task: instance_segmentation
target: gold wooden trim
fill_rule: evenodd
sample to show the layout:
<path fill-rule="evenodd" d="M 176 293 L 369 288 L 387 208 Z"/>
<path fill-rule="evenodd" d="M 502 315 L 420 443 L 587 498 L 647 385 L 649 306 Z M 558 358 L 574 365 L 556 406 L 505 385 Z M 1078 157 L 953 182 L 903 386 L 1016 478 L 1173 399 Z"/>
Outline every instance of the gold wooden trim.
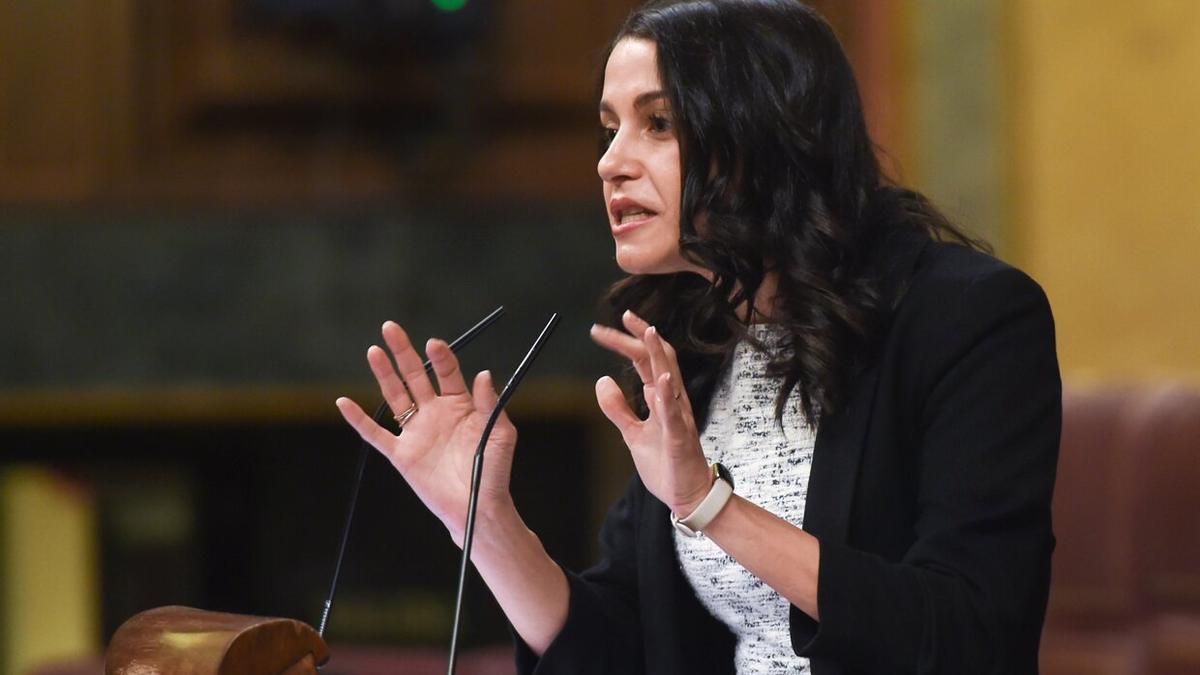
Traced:
<path fill-rule="evenodd" d="M 321 384 L 208 385 L 204 384 L 142 387 L 116 386 L 10 389 L 0 390 L 0 426 L 135 425 L 160 425 L 184 423 L 214 423 L 340 420 L 333 400 L 346 394 L 372 410 L 380 400 L 378 391 L 363 384 L 325 383 Z M 563 418 L 599 415 L 590 383 L 572 378 L 545 378 L 527 381 L 508 405 L 513 416 Z"/>

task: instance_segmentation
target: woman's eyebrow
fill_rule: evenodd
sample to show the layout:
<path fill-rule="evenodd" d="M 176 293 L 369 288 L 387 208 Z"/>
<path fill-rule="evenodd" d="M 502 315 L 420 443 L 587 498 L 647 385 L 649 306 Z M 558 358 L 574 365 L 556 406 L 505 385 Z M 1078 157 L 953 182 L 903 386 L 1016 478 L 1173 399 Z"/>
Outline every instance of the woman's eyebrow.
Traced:
<path fill-rule="evenodd" d="M 667 98 L 666 92 L 659 90 L 654 90 L 640 94 L 635 97 L 633 104 L 635 109 L 639 109 L 659 100 Z M 606 101 L 602 100 L 599 104 L 599 112 L 611 114 L 615 115 L 615 111 L 611 105 Z"/>

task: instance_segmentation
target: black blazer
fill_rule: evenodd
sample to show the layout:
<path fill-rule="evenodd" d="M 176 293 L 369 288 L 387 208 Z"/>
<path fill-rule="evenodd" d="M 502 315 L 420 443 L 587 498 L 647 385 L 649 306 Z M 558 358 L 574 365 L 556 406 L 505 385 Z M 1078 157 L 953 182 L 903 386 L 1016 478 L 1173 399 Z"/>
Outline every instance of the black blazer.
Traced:
<path fill-rule="evenodd" d="M 1038 645 L 1046 604 L 1053 545 L 1050 510 L 1061 424 L 1061 390 L 1051 313 L 1042 289 L 1019 270 L 963 247 L 906 236 L 891 254 L 888 285 L 906 288 L 872 363 L 856 376 L 848 402 L 839 413 L 822 418 L 817 435 L 803 528 L 820 539 L 819 624 L 792 606 L 791 633 L 795 653 L 810 658 L 814 675 L 849 675 L 859 673 L 1037 673 Z M 734 637 L 699 604 L 676 559 L 667 509 L 634 478 L 627 493 L 612 509 L 601 532 L 604 560 L 581 574 L 567 573 L 571 595 L 566 625 L 540 660 L 518 640 L 517 659 L 519 672 L 587 674 L 642 673 L 649 675 L 733 673 Z"/>

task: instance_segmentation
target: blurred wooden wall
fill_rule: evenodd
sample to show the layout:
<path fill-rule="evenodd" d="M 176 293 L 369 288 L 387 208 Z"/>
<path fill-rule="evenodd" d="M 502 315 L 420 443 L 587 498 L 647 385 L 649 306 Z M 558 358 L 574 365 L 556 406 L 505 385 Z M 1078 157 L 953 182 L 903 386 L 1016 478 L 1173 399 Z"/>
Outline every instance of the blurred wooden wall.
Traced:
<path fill-rule="evenodd" d="M 159 2 L 148 0 L 65 0 L 53 3 L 0 0 L 0 202 L 33 204 L 115 202 L 120 203 L 285 204 L 373 199 L 427 202 L 451 199 L 583 201 L 597 198 L 594 88 L 604 46 L 635 0 L 506 0 L 494 3 L 497 29 L 460 62 L 436 67 L 399 61 L 367 63 L 269 31 L 248 31 L 238 25 L 238 0 Z M 894 25 L 899 6 L 891 0 L 857 4 L 819 2 L 846 40 L 862 79 L 873 128 L 884 147 L 902 147 L 903 106 L 896 72 L 903 64 Z"/>
<path fill-rule="evenodd" d="M 495 3 L 498 27 L 465 62 L 431 67 L 400 62 L 365 64 L 267 32 L 238 31 L 236 1 L 66 0 L 54 3 L 0 2 L 0 201 L 28 203 L 103 201 L 139 202 L 178 201 L 265 203 L 324 200 L 490 197 L 562 200 L 590 198 L 595 194 L 594 76 L 600 51 L 633 2 L 509 0 Z M 429 117 L 445 117 L 450 122 L 436 125 Z"/>

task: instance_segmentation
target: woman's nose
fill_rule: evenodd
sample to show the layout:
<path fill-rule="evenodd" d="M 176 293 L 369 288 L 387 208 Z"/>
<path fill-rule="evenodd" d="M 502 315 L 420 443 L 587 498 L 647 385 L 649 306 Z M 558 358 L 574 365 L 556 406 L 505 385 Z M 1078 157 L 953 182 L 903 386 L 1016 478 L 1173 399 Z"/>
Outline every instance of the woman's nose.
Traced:
<path fill-rule="evenodd" d="M 624 135 L 618 132 L 613 138 L 598 162 L 597 171 L 602 180 L 606 182 L 617 182 L 636 177 L 638 170 L 638 164 L 630 146 Z"/>

